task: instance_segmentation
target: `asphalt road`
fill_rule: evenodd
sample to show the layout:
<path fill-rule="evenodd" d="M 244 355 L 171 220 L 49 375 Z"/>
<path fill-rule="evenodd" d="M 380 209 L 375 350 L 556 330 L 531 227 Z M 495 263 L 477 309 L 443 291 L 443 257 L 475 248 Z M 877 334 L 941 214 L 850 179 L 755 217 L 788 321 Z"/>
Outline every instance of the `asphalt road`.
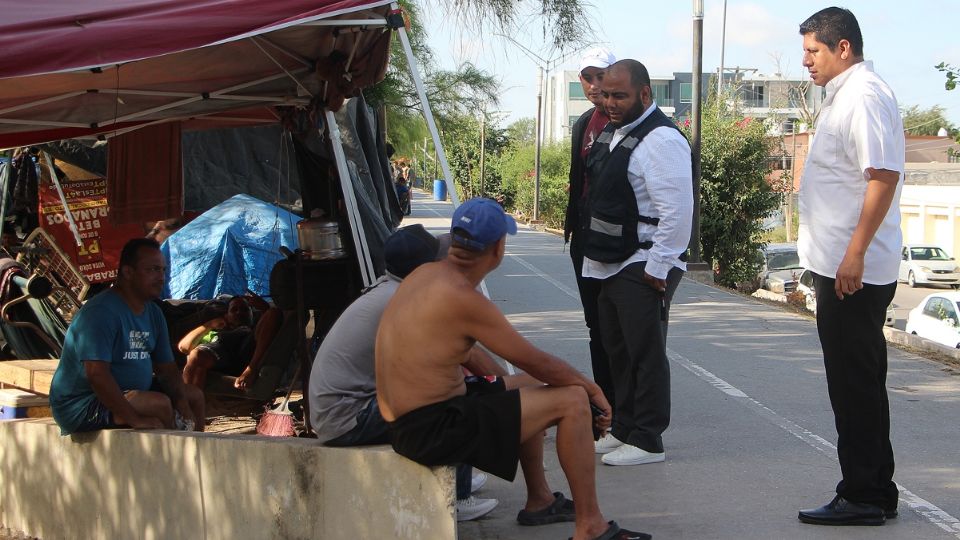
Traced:
<path fill-rule="evenodd" d="M 960 429 L 960 373 L 919 357 L 890 348 L 888 385 L 891 407 L 893 444 L 899 465 L 895 479 L 901 486 L 901 517 L 877 528 L 804 526 L 796 518 L 796 510 L 829 502 L 839 473 L 834 445 L 836 441 L 814 321 L 737 294 L 684 279 L 674 301 L 668 345 L 672 369 L 673 419 L 665 437 L 667 462 L 635 467 L 608 467 L 596 462 L 598 493 L 605 516 L 629 528 L 650 532 L 659 539 L 860 539 L 960 539 Z M 508 239 L 506 260 L 484 283 L 489 295 L 520 331 L 537 346 L 565 359 L 582 372 L 590 373 L 586 334 L 569 258 L 559 237 L 521 227 L 519 234 Z M 486 517 L 459 525 L 459 538 L 473 540 L 500 538 L 566 538 L 573 532 L 570 523 L 531 528 L 518 527 L 514 519 L 525 498 L 521 475 L 513 484 L 494 477 L 477 496 L 498 498 L 501 504 Z M 449 227 L 450 204 L 432 202 L 418 191 L 412 218 L 438 233 Z M 548 436 L 545 469 L 554 489 L 570 493 L 554 452 L 552 436 Z"/>

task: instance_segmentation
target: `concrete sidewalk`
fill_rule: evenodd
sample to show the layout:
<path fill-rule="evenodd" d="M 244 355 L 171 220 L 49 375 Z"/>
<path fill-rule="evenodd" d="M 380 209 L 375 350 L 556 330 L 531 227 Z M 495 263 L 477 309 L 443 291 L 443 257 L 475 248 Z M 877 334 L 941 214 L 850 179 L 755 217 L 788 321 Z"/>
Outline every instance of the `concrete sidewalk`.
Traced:
<path fill-rule="evenodd" d="M 684 279 L 672 307 L 668 351 L 672 366 L 673 419 L 665 437 L 667 462 L 633 467 L 608 467 L 596 460 L 597 490 L 605 516 L 629 528 L 652 533 L 655 538 L 687 539 L 872 538 L 960 538 L 960 467 L 958 461 L 960 402 L 960 375 L 948 367 L 890 348 L 888 384 L 892 419 L 892 438 L 899 465 L 895 479 L 901 486 L 900 517 L 879 528 L 803 526 L 796 518 L 797 509 L 828 503 L 839 475 L 834 430 L 814 321 L 731 292 Z M 537 346 L 565 359 L 583 372 L 590 373 L 586 333 L 569 256 L 560 237 L 522 227 L 518 235 L 508 238 L 506 260 L 485 282 L 489 295 L 520 331 Z M 501 504 L 483 519 L 459 524 L 460 539 L 527 538 L 531 539 L 566 538 L 572 534 L 572 523 L 530 528 L 517 526 L 515 516 L 525 500 L 522 475 L 512 484 L 494 477 L 477 496 L 498 498 Z M 413 202 L 414 214 L 403 223 L 420 222 L 437 234 L 449 228 L 450 203 L 436 202 L 418 191 Z M 549 434 L 544 468 L 554 488 L 570 495 Z"/>

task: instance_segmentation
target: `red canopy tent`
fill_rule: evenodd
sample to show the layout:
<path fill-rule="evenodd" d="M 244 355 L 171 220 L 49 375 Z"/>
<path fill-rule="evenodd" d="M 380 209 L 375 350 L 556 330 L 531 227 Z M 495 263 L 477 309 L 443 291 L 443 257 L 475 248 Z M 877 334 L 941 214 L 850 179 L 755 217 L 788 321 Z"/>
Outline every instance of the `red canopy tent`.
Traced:
<path fill-rule="evenodd" d="M 387 20 L 392 0 L 126 0 L 56 0 L 40 2 L 5 3 L 0 21 L 0 47 L 5 53 L 0 69 L 0 147 L 18 146 L 60 139 L 110 134 L 148 124 L 172 120 L 187 121 L 186 128 L 229 123 L 276 122 L 276 118 L 267 106 L 308 104 L 313 97 L 337 109 L 343 97 L 381 80 L 386 70 L 391 32 Z"/>

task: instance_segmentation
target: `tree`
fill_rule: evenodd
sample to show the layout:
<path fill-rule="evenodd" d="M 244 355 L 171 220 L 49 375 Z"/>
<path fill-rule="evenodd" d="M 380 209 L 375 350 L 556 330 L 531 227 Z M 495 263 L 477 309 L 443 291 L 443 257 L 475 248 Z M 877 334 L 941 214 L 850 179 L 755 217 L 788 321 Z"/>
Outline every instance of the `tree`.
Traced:
<path fill-rule="evenodd" d="M 767 134 L 763 122 L 733 115 L 715 95 L 711 95 L 706 101 L 702 118 L 701 169 L 701 240 L 704 258 L 713 262 L 717 283 L 729 287 L 754 280 L 761 265 L 757 254 L 764 244 L 761 238 L 763 231 L 762 220 L 777 210 L 782 202 L 782 186 L 773 186 L 766 180 L 770 169 L 769 159 L 774 141 Z M 682 128 L 689 138 L 690 127 L 688 122 Z"/>
<path fill-rule="evenodd" d="M 510 124 L 506 129 L 506 134 L 511 144 L 520 145 L 531 144 L 535 142 L 536 121 L 532 118 L 522 118 Z"/>
<path fill-rule="evenodd" d="M 935 105 L 927 109 L 921 109 L 917 104 L 909 107 L 901 107 L 901 113 L 903 121 L 904 131 L 910 135 L 938 135 L 940 128 L 945 128 L 951 136 L 957 136 L 957 129 L 945 116 L 946 110 L 939 105 Z"/>
<path fill-rule="evenodd" d="M 495 168 L 502 181 L 500 195 L 505 208 L 522 216 L 533 216 L 535 180 L 535 142 L 518 141 L 508 147 L 495 163 Z M 562 228 L 567 200 L 567 189 L 570 163 L 570 139 L 561 142 L 547 143 L 541 147 L 541 181 L 539 218 L 549 227 Z"/>
<path fill-rule="evenodd" d="M 944 62 L 939 63 L 936 67 L 939 71 L 945 73 L 945 90 L 951 91 L 955 89 L 957 84 L 957 80 L 960 79 L 960 69 Z"/>
<path fill-rule="evenodd" d="M 595 35 L 588 15 L 590 4 L 588 0 L 531 0 L 524 2 L 513 0 L 442 0 L 431 2 L 457 18 L 459 27 L 470 29 L 477 35 L 484 35 L 488 26 L 500 32 L 510 34 L 518 29 L 518 22 L 535 20 L 540 22 L 542 35 L 551 41 L 553 47 L 563 49 L 573 44 L 581 43 Z"/>

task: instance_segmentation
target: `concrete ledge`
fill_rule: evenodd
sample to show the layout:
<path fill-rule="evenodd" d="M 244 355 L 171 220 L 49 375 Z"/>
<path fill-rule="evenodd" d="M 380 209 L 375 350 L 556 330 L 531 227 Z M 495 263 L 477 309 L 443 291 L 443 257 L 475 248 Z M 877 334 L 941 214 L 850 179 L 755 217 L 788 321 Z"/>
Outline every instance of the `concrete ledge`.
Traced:
<path fill-rule="evenodd" d="M 888 342 L 942 355 L 960 362 L 960 349 L 951 348 L 932 341 L 928 339 L 917 336 L 895 328 L 888 327 L 884 327 L 884 334 Z"/>
<path fill-rule="evenodd" d="M 395 539 L 456 539 L 453 467 L 426 468 L 396 454 L 387 446 L 346 449 L 324 447 L 309 439 L 284 438 L 157 431 L 110 430 L 64 437 L 51 419 L 0 421 L 0 526 L 47 540 L 85 538 L 152 539 L 186 538 L 243 540 L 320 538 L 327 539 L 390 538 Z"/>

